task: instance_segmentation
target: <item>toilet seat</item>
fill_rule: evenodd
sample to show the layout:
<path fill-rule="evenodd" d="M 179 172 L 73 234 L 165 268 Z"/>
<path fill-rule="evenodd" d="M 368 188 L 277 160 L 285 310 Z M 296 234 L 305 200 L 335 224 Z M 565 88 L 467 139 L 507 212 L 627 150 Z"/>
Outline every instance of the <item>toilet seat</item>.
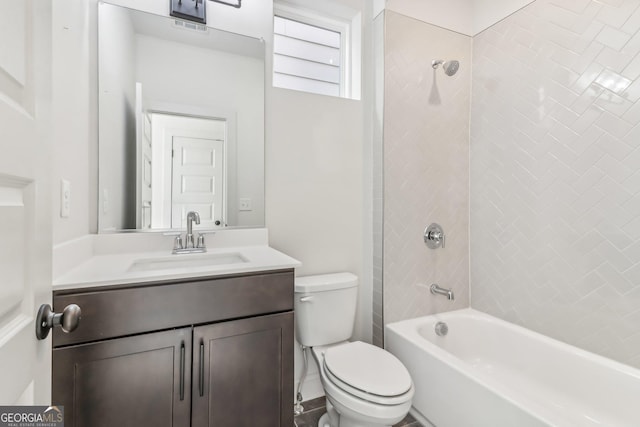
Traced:
<path fill-rule="evenodd" d="M 384 405 L 396 405 L 410 400 L 413 394 L 413 386 L 410 375 L 402 363 L 390 353 L 382 349 L 366 343 L 357 341 L 328 348 L 324 351 L 323 368 L 329 380 L 342 390 L 364 400 Z"/>

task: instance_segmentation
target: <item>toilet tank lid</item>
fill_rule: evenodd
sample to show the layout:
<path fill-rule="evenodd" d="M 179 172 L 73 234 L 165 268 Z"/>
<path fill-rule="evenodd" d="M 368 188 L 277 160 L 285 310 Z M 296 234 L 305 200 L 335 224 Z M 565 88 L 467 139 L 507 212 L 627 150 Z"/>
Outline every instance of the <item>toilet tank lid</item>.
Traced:
<path fill-rule="evenodd" d="M 321 292 L 349 288 L 357 286 L 357 276 L 351 273 L 345 272 L 339 273 L 317 275 L 297 277 L 295 280 L 295 292 L 300 293 Z"/>

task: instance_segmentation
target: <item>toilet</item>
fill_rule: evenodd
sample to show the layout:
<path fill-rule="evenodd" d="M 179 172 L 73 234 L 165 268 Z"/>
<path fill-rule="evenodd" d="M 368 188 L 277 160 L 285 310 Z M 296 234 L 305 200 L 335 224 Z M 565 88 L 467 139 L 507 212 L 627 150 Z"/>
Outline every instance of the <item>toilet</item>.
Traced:
<path fill-rule="evenodd" d="M 391 426 L 404 418 L 409 411 L 414 393 L 414 386 L 408 371 L 396 357 L 381 348 L 359 341 L 348 341 L 353 331 L 357 301 L 358 278 L 350 272 L 323 275 L 298 277 L 295 282 L 295 301 L 296 335 L 300 344 L 310 348 L 318 367 L 326 398 L 327 413 L 321 417 L 318 427 L 380 427 Z"/>

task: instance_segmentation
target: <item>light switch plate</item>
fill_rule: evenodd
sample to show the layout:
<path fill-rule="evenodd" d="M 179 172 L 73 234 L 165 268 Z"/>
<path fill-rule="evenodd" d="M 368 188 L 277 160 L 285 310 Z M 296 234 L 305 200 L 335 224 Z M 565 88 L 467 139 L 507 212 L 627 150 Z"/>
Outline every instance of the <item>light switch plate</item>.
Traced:
<path fill-rule="evenodd" d="M 60 183 L 60 218 L 68 218 L 70 214 L 71 189 L 71 183 L 63 178 Z"/>
<path fill-rule="evenodd" d="M 105 187 L 105 189 L 103 189 L 103 195 L 102 202 L 103 214 L 108 214 L 109 208 L 109 202 L 108 191 Z"/>

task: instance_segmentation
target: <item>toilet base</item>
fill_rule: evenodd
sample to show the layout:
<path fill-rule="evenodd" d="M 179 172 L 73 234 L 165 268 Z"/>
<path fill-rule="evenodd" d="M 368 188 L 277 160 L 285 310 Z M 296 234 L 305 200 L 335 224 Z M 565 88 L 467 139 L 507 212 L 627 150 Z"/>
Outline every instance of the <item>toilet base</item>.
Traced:
<path fill-rule="evenodd" d="M 322 415 L 318 422 L 318 427 L 393 427 L 391 425 L 383 424 L 376 424 L 374 426 L 369 422 L 360 421 L 351 419 L 340 415 L 335 409 L 328 399 L 326 401 L 328 412 Z"/>
<path fill-rule="evenodd" d="M 328 419 L 328 414 L 326 413 L 322 415 L 318 422 L 318 427 L 331 427 L 331 426 Z"/>

